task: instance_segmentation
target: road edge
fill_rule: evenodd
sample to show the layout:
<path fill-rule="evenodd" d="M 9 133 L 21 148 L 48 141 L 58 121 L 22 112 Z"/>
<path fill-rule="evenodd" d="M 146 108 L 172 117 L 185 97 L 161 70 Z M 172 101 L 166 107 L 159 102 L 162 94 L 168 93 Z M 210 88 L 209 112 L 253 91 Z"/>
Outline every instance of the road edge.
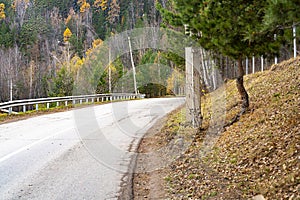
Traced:
<path fill-rule="evenodd" d="M 136 198 L 135 192 L 135 188 L 134 179 L 138 176 L 135 172 L 137 167 L 137 163 L 138 155 L 140 154 L 134 154 L 131 159 L 129 166 L 129 170 L 122 178 L 122 180 L 120 194 L 117 199 L 127 200 L 131 200 Z M 165 125 L 165 124 L 169 118 L 173 113 L 177 112 L 183 108 L 185 104 L 184 102 L 183 104 L 177 107 L 173 110 L 167 113 L 163 116 L 159 118 L 157 118 L 155 123 L 147 130 L 143 137 L 140 138 L 134 150 L 133 148 L 133 151 L 137 153 L 141 148 L 143 139 L 151 134 L 151 135 L 155 134 L 154 135 L 158 134 Z M 150 174 L 146 175 L 150 177 Z M 134 139 L 133 142 L 131 143 L 134 143 Z"/>

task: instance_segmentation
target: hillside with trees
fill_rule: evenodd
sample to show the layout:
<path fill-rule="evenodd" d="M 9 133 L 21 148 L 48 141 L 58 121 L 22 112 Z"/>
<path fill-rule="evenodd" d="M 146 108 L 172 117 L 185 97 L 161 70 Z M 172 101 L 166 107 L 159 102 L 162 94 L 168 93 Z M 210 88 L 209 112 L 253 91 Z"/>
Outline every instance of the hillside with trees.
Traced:
<path fill-rule="evenodd" d="M 221 93 L 226 89 L 226 120 L 230 120 L 235 115 L 240 112 L 239 103 L 236 97 L 238 93 L 234 80 L 229 81 L 211 94 L 206 94 L 202 100 L 202 105 L 204 116 L 202 129 L 196 131 L 185 125 L 185 109 L 179 109 L 169 115 L 162 126 L 157 126 L 142 141 L 139 148 L 140 153 L 155 152 L 156 157 L 149 157 L 142 156 L 138 157 L 137 168 L 148 166 L 152 166 L 151 163 L 168 162 L 173 151 L 180 147 L 180 141 L 189 145 L 177 155 L 166 167 L 134 175 L 134 193 L 135 199 L 147 198 L 154 199 L 249 199 L 261 194 L 259 200 L 268 199 L 283 199 L 296 200 L 300 198 L 300 144 L 300 75 L 299 71 L 300 63 L 299 57 L 272 66 L 270 70 L 245 76 L 245 87 L 251 98 L 250 111 L 241 116 L 239 122 L 227 127 L 221 132 L 217 134 L 212 132 L 211 123 L 213 123 L 212 115 L 212 98 L 216 97 L 216 102 L 224 101 Z M 162 150 L 167 146 L 168 150 Z M 192 142 L 188 143 L 191 137 Z"/>
<path fill-rule="evenodd" d="M 159 12 L 155 8 L 155 2 L 150 0 L 141 2 L 136 0 L 66 0 L 60 1 L 52 0 L 48 1 L 18 0 L 13 1 L 7 0 L 1 0 L 0 6 L 0 102 L 18 99 L 71 95 L 79 75 L 79 72 L 92 51 L 99 46 L 108 38 L 123 31 L 141 27 L 152 26 L 159 27 L 161 19 Z M 113 63 L 111 76 L 112 82 L 116 82 L 131 66 L 129 53 Z M 108 71 L 104 66 L 101 72 L 97 72 L 102 75 L 98 80 L 98 85 L 97 92 L 100 93 L 108 92 Z M 134 52 L 134 58 L 136 63 L 145 62 L 144 55 L 146 51 L 141 52 Z M 166 4 L 162 0 L 161 4 Z"/>
<path fill-rule="evenodd" d="M 87 60 L 95 60 L 91 53 L 111 37 L 126 30 L 145 27 L 165 27 L 184 34 L 184 26 L 188 29 L 192 39 L 198 43 L 208 51 L 215 66 L 209 66 L 207 70 L 212 71 L 216 67 L 222 71 L 222 78 L 238 78 L 238 86 L 243 103 L 241 113 L 247 109 L 249 102 L 247 91 L 244 90 L 242 77 L 245 72 L 245 59 L 256 56 L 256 63 L 260 61 L 259 57 L 263 56 L 265 65 L 270 66 L 275 55 L 282 60 L 291 57 L 292 47 L 292 26 L 297 26 L 299 22 L 297 1 L 269 1 L 265 2 L 255 1 L 246 2 L 242 1 L 228 2 L 174 0 L 170 1 L 162 0 L 158 1 L 116 0 L 66 0 L 60 1 L 52 0 L 48 1 L 18 0 L 1 0 L 0 7 L 0 102 L 19 99 L 71 95 L 76 90 L 78 81 L 82 77 L 81 70 L 88 64 Z M 173 69 L 169 78 L 161 84 L 167 87 L 163 93 L 172 94 L 184 87 L 182 76 L 175 80 L 176 74 L 182 74 L 184 67 L 184 59 L 170 52 L 162 52 L 158 49 L 142 49 L 133 52 L 134 63 L 138 66 L 147 63 L 169 66 Z M 96 93 L 105 93 L 110 91 L 131 68 L 131 62 L 129 53 L 125 53 L 108 66 L 103 66 L 95 71 L 93 77 L 88 81 L 96 85 Z M 141 81 L 148 76 L 143 72 L 138 75 Z M 160 90 L 160 86 L 156 85 L 152 96 Z M 146 86 L 139 85 L 140 89 L 144 91 Z M 258 70 L 256 65 L 254 72 Z"/>
<path fill-rule="evenodd" d="M 188 32 L 203 48 L 211 52 L 218 57 L 224 56 L 228 57 L 237 63 L 237 68 L 236 83 L 242 102 L 240 115 L 244 113 L 249 107 L 249 96 L 243 84 L 243 77 L 245 73 L 245 67 L 242 61 L 253 56 L 260 56 L 263 58 L 273 58 L 283 52 L 281 49 L 287 43 L 292 40 L 291 33 L 292 27 L 299 23 L 300 19 L 299 10 L 299 6 L 296 1 L 245 1 L 241 0 L 233 1 L 196 1 L 174 0 L 169 6 L 169 8 L 163 8 L 159 3 L 157 7 L 161 11 L 165 25 L 171 28 L 176 27 L 188 27 Z M 219 63 L 222 63 L 222 58 L 219 58 Z"/>

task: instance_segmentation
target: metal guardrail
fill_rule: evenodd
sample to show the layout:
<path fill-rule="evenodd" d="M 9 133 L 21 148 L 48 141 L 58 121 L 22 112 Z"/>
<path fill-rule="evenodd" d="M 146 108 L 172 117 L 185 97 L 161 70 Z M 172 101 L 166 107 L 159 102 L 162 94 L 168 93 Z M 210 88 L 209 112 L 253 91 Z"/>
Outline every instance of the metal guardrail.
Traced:
<path fill-rule="evenodd" d="M 18 112 L 14 111 L 14 108 L 18 108 L 20 111 L 20 106 L 23 113 L 29 110 L 39 110 L 39 105 L 42 104 L 46 104 L 46 108 L 49 109 L 51 105 L 50 104 L 56 103 L 56 107 L 60 106 L 63 101 L 65 106 L 67 106 L 71 104 L 73 105 L 85 103 L 90 103 L 107 101 L 116 100 L 127 100 L 139 98 L 143 98 L 146 96 L 142 94 L 120 93 L 114 93 L 110 94 L 105 94 L 83 95 L 77 96 L 55 97 L 43 98 L 33 99 L 29 99 L 17 100 L 1 103 L 0 104 L 0 110 L 1 112 L 5 112 L 11 114 L 18 114 Z"/>

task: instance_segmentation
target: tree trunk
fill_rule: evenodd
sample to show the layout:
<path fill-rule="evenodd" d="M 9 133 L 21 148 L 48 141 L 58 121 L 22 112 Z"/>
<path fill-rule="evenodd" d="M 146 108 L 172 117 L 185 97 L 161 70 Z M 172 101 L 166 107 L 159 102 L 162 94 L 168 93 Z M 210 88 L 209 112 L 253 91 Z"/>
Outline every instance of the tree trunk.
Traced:
<path fill-rule="evenodd" d="M 242 102 L 241 111 L 240 115 L 244 114 L 245 112 L 249 107 L 249 97 L 247 92 L 244 86 L 243 79 L 244 74 L 244 70 L 242 64 L 242 60 L 240 57 L 238 60 L 238 75 L 236 81 L 237 88 L 239 93 L 241 97 Z"/>

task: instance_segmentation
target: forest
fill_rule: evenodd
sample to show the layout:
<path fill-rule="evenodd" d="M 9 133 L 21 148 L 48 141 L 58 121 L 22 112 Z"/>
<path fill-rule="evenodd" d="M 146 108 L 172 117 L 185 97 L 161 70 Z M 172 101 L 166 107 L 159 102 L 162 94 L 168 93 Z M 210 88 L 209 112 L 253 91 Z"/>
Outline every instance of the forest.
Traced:
<path fill-rule="evenodd" d="M 136 28 L 151 27 L 161 27 L 188 34 L 211 54 L 215 66 L 221 69 L 223 78 L 234 78 L 245 73 L 245 59 L 253 56 L 259 62 L 262 55 L 265 59 L 265 65 L 269 65 L 273 62 L 274 56 L 284 59 L 291 57 L 292 53 L 293 27 L 299 24 L 299 7 L 296 0 L 290 1 L 279 0 L 257 1 L 236 1 L 194 0 L 190 1 L 182 0 L 161 0 L 157 1 L 149 0 L 144 1 L 132 0 L 37 0 L 0 0 L 0 102 L 19 99 L 72 95 L 82 74 L 83 68 L 89 63 L 100 64 L 95 62 L 97 49 L 109 38 L 119 33 Z M 166 94 L 182 93 L 184 86 L 184 59 L 169 52 L 162 52 L 157 49 L 142 49 L 133 51 L 133 61 L 137 66 L 155 63 L 146 70 L 137 69 L 138 82 L 145 82 L 149 76 L 158 76 L 149 74 L 153 71 L 159 71 L 159 79 L 164 79 L 161 84 L 148 84 L 156 89 L 151 96 L 158 96 Z M 131 68 L 131 58 L 129 53 L 125 53 L 111 62 L 108 67 L 102 66 L 94 69 L 88 81 L 96 85 L 95 93 L 107 93 L 111 91 Z M 140 90 L 145 92 L 145 86 L 139 84 Z"/>
<path fill-rule="evenodd" d="M 150 0 L 141 2 L 137 0 L 95 0 L 90 1 L 82 0 L 65 0 L 61 1 L 53 0 L 43 0 L 39 1 L 27 0 L 16 0 L 14 1 L 6 0 L 0 2 L 0 60 L 0 102 L 19 99 L 72 95 L 76 86 L 76 82 L 80 76 L 79 72 L 83 67 L 87 61 L 95 59 L 92 55 L 93 50 L 102 45 L 105 40 L 115 34 L 131 29 L 145 27 L 159 27 L 161 20 L 160 14 L 155 7 L 155 2 Z M 97 74 L 88 81 L 96 82 L 97 87 L 95 92 L 100 93 L 105 93 L 110 92 L 109 81 L 113 87 L 119 79 L 131 68 L 130 54 L 125 54 L 113 61 L 109 68 L 104 66 L 95 71 Z M 142 50 L 139 52 L 133 52 L 134 62 L 138 65 L 142 65 L 143 63 L 156 62 L 160 55 L 157 51 L 149 50 Z M 159 62 L 166 63 L 168 60 L 161 58 Z M 164 80 L 166 86 L 168 80 Z M 161 1 L 162 5 L 167 2 Z M 140 73 L 141 76 L 147 76 Z"/>

